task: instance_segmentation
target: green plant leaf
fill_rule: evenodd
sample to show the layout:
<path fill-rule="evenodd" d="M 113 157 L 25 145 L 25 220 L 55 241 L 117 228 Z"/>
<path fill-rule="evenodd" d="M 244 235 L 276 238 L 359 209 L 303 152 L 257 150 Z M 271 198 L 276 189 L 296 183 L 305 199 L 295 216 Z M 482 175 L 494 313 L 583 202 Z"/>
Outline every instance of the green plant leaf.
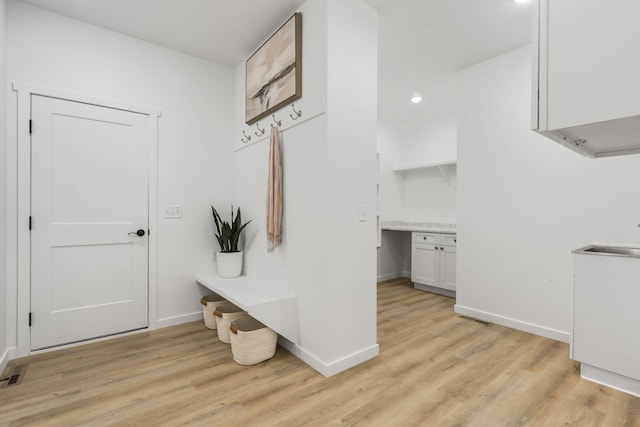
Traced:
<path fill-rule="evenodd" d="M 233 206 L 231 206 L 231 223 L 223 220 L 215 208 L 211 206 L 217 233 L 215 235 L 216 238 L 220 247 L 221 252 L 238 252 L 238 244 L 241 233 L 244 229 L 251 221 L 251 220 L 244 224 L 242 224 L 240 208 L 237 209 L 237 213 L 235 216 L 234 213 Z"/>

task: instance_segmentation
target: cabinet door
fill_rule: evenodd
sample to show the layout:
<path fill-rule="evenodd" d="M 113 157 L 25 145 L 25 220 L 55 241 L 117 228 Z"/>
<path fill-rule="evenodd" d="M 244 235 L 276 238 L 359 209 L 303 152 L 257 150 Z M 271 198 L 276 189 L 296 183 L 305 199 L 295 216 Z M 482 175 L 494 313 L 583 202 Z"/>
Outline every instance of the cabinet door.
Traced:
<path fill-rule="evenodd" d="M 439 266 L 440 251 L 436 249 L 436 245 L 429 244 L 413 243 L 412 248 L 412 266 L 411 268 L 412 282 L 432 286 L 438 286 L 439 272 Z"/>
<path fill-rule="evenodd" d="M 640 288 L 637 281 L 640 276 L 640 261 L 636 258 L 598 256 L 590 255 L 576 255 L 575 262 L 574 316 L 572 340 L 574 360 L 611 372 L 629 377 L 635 380 L 640 380 L 640 336 L 637 331 L 640 320 L 640 313 L 637 306 L 640 301 Z"/>
<path fill-rule="evenodd" d="M 456 291 L 456 246 L 442 246 L 443 250 L 440 250 L 440 280 L 439 287 Z"/>
<path fill-rule="evenodd" d="M 637 21 L 640 14 L 640 0 L 540 0 L 541 42 L 548 36 L 546 47 L 542 42 L 539 54 L 547 56 L 547 83 L 548 129 L 552 130 L 632 116 L 640 114 L 640 55 L 637 48 L 640 43 L 640 26 Z M 542 82 L 544 69 L 540 68 Z M 544 35 L 545 23 L 547 27 Z"/>

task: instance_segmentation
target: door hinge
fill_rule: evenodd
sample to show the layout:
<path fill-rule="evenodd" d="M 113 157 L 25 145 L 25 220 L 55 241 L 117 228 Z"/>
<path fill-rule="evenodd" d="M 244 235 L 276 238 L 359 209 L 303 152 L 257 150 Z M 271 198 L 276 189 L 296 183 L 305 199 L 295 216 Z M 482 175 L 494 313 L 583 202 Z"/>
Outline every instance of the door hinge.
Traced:
<path fill-rule="evenodd" d="M 29 216 L 29 230 L 33 229 L 32 228 L 32 218 L 33 217 Z"/>
<path fill-rule="evenodd" d="M 32 314 L 30 311 L 29 316 L 29 327 L 33 326 L 32 325 Z"/>
<path fill-rule="evenodd" d="M 32 134 L 32 121 L 30 118 L 29 123 L 29 133 Z"/>

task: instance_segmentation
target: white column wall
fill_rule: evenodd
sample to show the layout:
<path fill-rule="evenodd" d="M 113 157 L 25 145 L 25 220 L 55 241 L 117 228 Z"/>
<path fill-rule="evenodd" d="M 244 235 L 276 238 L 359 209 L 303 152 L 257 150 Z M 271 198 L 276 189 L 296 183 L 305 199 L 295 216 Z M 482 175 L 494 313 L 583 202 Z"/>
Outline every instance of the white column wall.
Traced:
<path fill-rule="evenodd" d="M 239 131 L 234 141 L 237 149 L 235 156 L 235 204 L 242 208 L 243 216 L 252 221 L 246 229 L 244 247 L 245 255 L 244 274 L 294 292 L 297 297 L 300 340 L 298 347 L 305 353 L 318 357 L 327 345 L 327 335 L 324 329 L 327 322 L 326 313 L 317 309 L 327 305 L 328 299 L 325 290 L 327 279 L 327 262 L 326 243 L 327 217 L 323 208 L 328 202 L 326 182 L 328 173 L 327 158 L 326 88 L 327 22 L 327 0 L 308 0 L 298 10 L 302 15 L 302 69 L 303 97 L 294 103 L 303 114 L 296 122 L 287 117 L 294 112 L 289 106 L 275 113 L 277 118 L 282 121 L 281 138 L 284 183 L 283 236 L 282 245 L 273 252 L 267 252 L 266 229 L 266 185 L 268 173 L 269 133 L 273 123 L 271 115 L 259 121 L 260 128 L 267 129 L 264 138 L 255 136 L 256 126 L 245 126 L 245 63 L 240 64 L 236 70 L 236 127 Z M 246 145 L 240 142 L 242 129 L 252 136 L 251 144 Z"/>
<path fill-rule="evenodd" d="M 327 357 L 331 360 L 337 360 L 348 354 L 374 347 L 377 355 L 376 332 L 376 251 L 377 244 L 376 211 L 377 155 L 377 12 L 361 1 L 329 0 L 328 27 L 328 87 L 327 91 L 328 201 L 326 208 L 328 220 L 328 294 L 330 303 L 327 309 L 331 339 Z M 366 206 L 366 222 L 359 221 L 359 209 Z"/>
<path fill-rule="evenodd" d="M 245 274 L 293 290 L 297 296 L 300 337 L 294 352 L 324 375 L 331 375 L 376 355 L 376 259 L 375 202 L 376 166 L 376 13 L 359 1 L 309 0 L 301 7 L 303 35 L 303 97 L 294 104 L 304 112 L 298 123 L 287 118 L 292 111 L 288 106 L 274 114 L 284 122 L 281 130 L 284 170 L 284 217 L 282 246 L 271 253 L 266 252 L 265 217 L 268 139 L 254 137 L 249 145 L 236 142 L 235 200 L 251 223 L 247 229 L 245 247 Z M 243 130 L 252 135 L 255 129 L 244 125 L 244 63 L 236 69 L 236 140 L 240 139 Z M 360 203 L 368 206 L 368 222 L 360 222 L 357 215 Z M 260 121 L 260 127 L 270 130 L 271 116 Z"/>

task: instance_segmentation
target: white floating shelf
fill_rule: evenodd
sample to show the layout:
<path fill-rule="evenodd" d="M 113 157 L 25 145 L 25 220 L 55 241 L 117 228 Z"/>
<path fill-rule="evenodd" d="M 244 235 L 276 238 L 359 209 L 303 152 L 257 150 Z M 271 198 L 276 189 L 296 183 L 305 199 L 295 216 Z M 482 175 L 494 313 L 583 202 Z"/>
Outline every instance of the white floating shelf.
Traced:
<path fill-rule="evenodd" d="M 451 161 L 447 161 L 434 163 L 430 163 L 410 165 L 396 167 L 392 168 L 392 172 L 404 172 L 414 170 L 422 169 L 437 168 L 447 183 L 449 183 L 449 179 L 452 174 L 452 166 L 455 166 L 457 163 L 456 159 Z"/>
<path fill-rule="evenodd" d="M 243 276 L 231 279 L 222 279 L 209 265 L 196 275 L 196 282 L 217 293 L 230 302 L 238 306 L 288 340 L 294 343 L 300 343 L 299 335 L 297 297 L 288 290 L 279 288 L 277 283 L 267 281 L 263 278 L 254 278 Z"/>

